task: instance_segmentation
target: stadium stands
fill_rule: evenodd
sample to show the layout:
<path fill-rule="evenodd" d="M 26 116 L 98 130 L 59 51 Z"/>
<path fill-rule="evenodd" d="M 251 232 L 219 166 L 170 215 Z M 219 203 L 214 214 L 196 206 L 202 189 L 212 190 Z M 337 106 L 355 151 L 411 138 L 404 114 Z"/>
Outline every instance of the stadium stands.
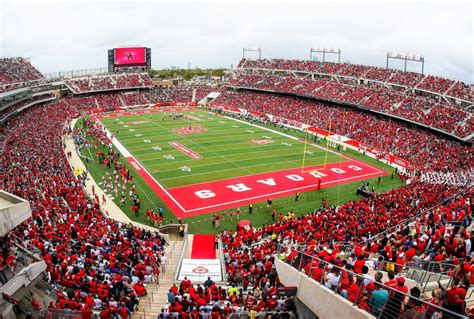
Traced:
<path fill-rule="evenodd" d="M 26 82 L 35 81 L 43 79 L 43 75 L 27 60 L 19 57 L 13 58 L 4 58 L 0 59 L 0 86 L 11 84 L 20 84 Z M 16 89 L 16 86 L 12 87 Z"/>
<path fill-rule="evenodd" d="M 47 264 L 51 281 L 66 292 L 52 308 L 81 310 L 83 305 L 93 306 L 97 303 L 108 305 L 111 311 L 116 313 L 122 302 L 135 305 L 139 294 L 144 292 L 142 282 L 159 268 L 159 258 L 165 244 L 160 236 L 106 218 L 99 210 L 98 202 L 87 198 L 83 190 L 81 178 L 76 179 L 68 163 L 62 148 L 61 135 L 71 133 L 71 129 L 63 127 L 70 119 L 94 107 L 94 103 L 81 103 L 87 100 L 68 97 L 42 107 L 36 107 L 11 120 L 8 127 L 16 133 L 8 135 L 2 155 L 1 188 L 30 201 L 32 209 L 33 220 L 18 227 L 12 233 L 22 245 L 28 244 L 39 250 Z"/>
<path fill-rule="evenodd" d="M 249 60 L 243 59 L 238 63 L 238 68 L 253 69 L 262 69 L 279 70 L 298 71 L 320 73 L 338 76 L 355 77 L 360 79 L 375 80 L 390 84 L 394 84 L 406 86 L 410 88 L 418 88 L 432 92 L 466 100 L 473 101 L 473 96 L 468 84 L 431 75 L 427 76 L 418 73 L 406 72 L 390 69 L 383 69 L 375 67 L 352 64 L 325 62 L 295 60 L 273 59 Z"/>
<path fill-rule="evenodd" d="M 473 283 L 474 263 L 468 256 L 471 249 L 467 242 L 471 235 L 466 228 L 471 222 L 474 196 L 473 189 L 444 183 L 426 183 L 415 176 L 406 186 L 368 198 L 346 203 L 337 207 L 327 206 L 297 218 L 291 212 L 279 215 L 276 223 L 243 231 L 226 231 L 221 234 L 229 290 L 211 283 L 194 286 L 188 280 L 170 288 L 169 313 L 209 312 L 212 319 L 238 311 L 291 313 L 295 309 L 290 300 L 276 296 L 280 285 L 274 259 L 283 256 L 288 264 L 299 266 L 305 273 L 374 315 L 381 310 L 372 308 L 373 291 L 384 290 L 375 278 L 367 282 L 366 259 L 385 261 L 379 270 L 399 273 L 400 267 L 425 265 L 431 262 L 448 261 L 454 265 L 450 275 L 457 278 L 446 292 L 455 291 L 453 299 L 434 298 L 430 302 L 456 312 L 465 305 L 466 287 L 465 275 L 470 274 L 467 280 Z M 49 308 L 61 310 L 106 309 L 113 315 L 122 315 L 123 306 L 133 311 L 146 290 L 143 284 L 151 281 L 160 269 L 160 258 L 166 243 L 157 233 L 148 232 L 107 218 L 100 210 L 98 198 L 88 198 L 83 189 L 83 175 L 75 176 L 63 151 L 63 134 L 80 138 L 82 133 L 69 127 L 71 119 L 85 112 L 114 110 L 128 106 L 162 103 L 190 103 L 195 88 L 197 101 L 216 89 L 211 87 L 186 87 L 152 88 L 153 83 L 147 74 L 118 74 L 65 80 L 68 88 L 77 94 L 116 90 L 116 92 L 64 97 L 52 103 L 28 109 L 12 119 L 0 133 L 0 143 L 3 147 L 0 171 L 0 187 L 30 202 L 33 218 L 15 229 L 4 242 L 5 257 L 12 240 L 38 250 L 47 264 L 49 280 L 64 292 Z M 346 136 L 409 161 L 418 174 L 432 172 L 445 173 L 472 172 L 474 160 L 473 148 L 416 126 L 357 109 L 295 96 L 299 95 L 352 104 L 415 121 L 464 137 L 474 132 L 472 111 L 430 95 L 421 97 L 412 93 L 378 85 L 353 85 L 364 79 L 396 84 L 465 99 L 473 99 L 464 84 L 436 77 L 358 65 L 275 59 L 271 60 L 241 60 L 238 68 L 304 71 L 356 78 L 342 81 L 332 78 L 298 78 L 288 75 L 239 74 L 228 81 L 227 85 L 294 94 L 289 95 L 225 88 L 211 106 L 242 108 L 259 115 L 246 115 L 261 120 L 267 114 L 274 115 L 273 125 L 286 123 L 301 127 L 303 123 Z M 8 67 L 8 73 L 1 72 L 0 84 L 33 81 L 43 78 L 25 59 L 0 59 L 0 68 Z M 105 143 L 111 142 L 93 122 L 85 121 L 86 133 Z M 301 262 L 302 252 L 315 258 L 309 263 Z M 0 113 L 0 117 L 24 105 L 26 101 Z M 388 304 L 396 303 L 399 296 L 389 293 Z M 212 301 L 220 303 L 211 307 L 202 307 Z M 415 290 L 407 296 L 421 298 Z M 349 251 L 348 259 L 343 261 L 341 255 Z M 363 298 L 356 295 L 361 289 L 365 291 Z M 142 91 L 128 90 L 135 88 L 150 88 Z"/>
<path fill-rule="evenodd" d="M 72 92 L 76 94 L 80 94 L 85 93 L 127 89 L 148 88 L 155 86 L 147 73 L 124 73 L 122 74 L 114 74 L 95 76 L 84 78 L 76 78 L 66 79 L 65 83 Z"/>
<path fill-rule="evenodd" d="M 43 100 L 54 97 L 52 94 L 50 95 L 39 95 L 28 99 L 14 105 L 10 107 L 8 107 L 0 111 L 0 120 L 4 118 L 7 115 L 23 107 L 24 106 L 37 101 Z"/>
<path fill-rule="evenodd" d="M 399 297 L 388 281 L 383 283 L 377 278 L 367 281 L 366 258 L 372 261 L 383 260 L 374 268 L 386 273 L 389 269 L 398 274 L 403 267 L 418 267 L 424 270 L 443 272 L 456 278 L 450 286 L 435 290 L 436 297 L 422 299 L 419 291 L 404 289 L 405 297 L 418 301 L 419 313 L 444 313 L 438 306 L 460 314 L 464 314 L 466 293 L 471 281 L 474 265 L 470 257 L 464 260 L 471 250 L 467 226 L 471 223 L 474 195 L 472 188 L 462 188 L 452 185 L 421 182 L 414 180 L 406 186 L 383 194 L 333 207 L 316 209 L 311 214 L 296 218 L 291 212 L 279 214 L 277 223 L 257 228 L 220 234 L 224 245 L 229 282 L 241 286 L 255 287 L 267 282 L 271 276 L 267 269 L 273 269 L 272 259 L 283 254 L 288 262 L 369 313 L 377 315 L 382 311 L 389 317 L 410 316 L 407 308 L 394 307 Z M 275 124 L 289 123 L 298 127 L 301 122 L 328 130 L 329 119 L 333 121 L 332 131 L 397 154 L 411 161 L 420 172 L 472 172 L 472 146 L 462 145 L 413 126 L 392 121 L 387 118 L 302 98 L 252 91 L 227 89 L 214 101 L 212 105 L 246 109 L 251 112 L 250 117 L 267 114 L 277 116 Z M 377 290 L 389 290 L 388 298 L 380 308 L 373 308 L 371 294 Z M 447 292 L 464 291 L 455 298 L 447 300 L 438 296 Z M 404 281 L 404 277 L 399 275 L 395 283 Z M 343 257 L 349 247 L 349 258 Z M 254 78 L 252 83 L 264 83 Z M 340 94 L 336 91 L 332 91 L 334 97 Z M 433 303 L 432 309 L 426 302 Z M 263 285 L 268 289 L 274 286 Z"/>
<path fill-rule="evenodd" d="M 166 313 L 178 316 L 185 316 L 189 313 L 191 313 L 192 318 L 203 318 L 210 314 L 210 318 L 234 318 L 230 316 L 236 314 L 237 318 L 245 316 L 247 318 L 252 313 L 259 314 L 259 316 L 266 315 L 284 314 L 288 316 L 287 318 L 294 318 L 295 305 L 292 299 L 284 297 L 278 296 L 277 284 L 275 283 L 276 271 L 271 269 L 272 261 L 268 255 L 269 259 L 270 268 L 266 274 L 272 274 L 269 287 L 266 287 L 265 282 L 260 283 L 252 281 L 252 290 L 249 286 L 250 280 L 244 277 L 242 285 L 240 281 L 238 286 L 234 283 L 229 287 L 217 286 L 210 278 L 202 285 L 193 285 L 191 281 L 187 279 L 182 280 L 179 286 L 174 285 L 170 287 L 168 297 L 169 306 Z"/>
<path fill-rule="evenodd" d="M 196 89 L 196 95 L 195 99 L 197 103 L 198 102 L 208 95 L 210 93 L 213 91 L 219 91 L 219 88 L 211 86 L 197 86 Z"/>
<path fill-rule="evenodd" d="M 338 107 L 327 103 L 312 101 L 302 98 L 252 91 L 225 90 L 217 99 L 211 103 L 215 106 L 224 106 L 237 107 L 264 114 L 269 114 L 294 122 L 294 126 L 299 126 L 303 123 L 339 134 L 359 141 L 366 145 L 374 147 L 384 152 L 391 153 L 409 161 L 418 169 L 425 171 L 438 170 L 446 172 L 456 170 L 460 168 L 471 169 L 474 158 L 472 147 L 453 142 L 434 134 L 409 125 L 393 121 L 386 117 L 373 115 L 348 108 Z"/>
<path fill-rule="evenodd" d="M 271 75 L 238 73 L 227 85 L 244 88 L 250 88 L 305 96 L 342 103 L 347 103 L 387 114 L 396 116 L 447 132 L 451 134 L 456 134 L 463 139 L 474 132 L 474 127 L 470 126 L 468 119 L 472 115 L 472 111 L 455 104 L 451 105 L 444 102 L 433 96 L 417 96 L 409 92 L 405 93 L 389 88 L 376 85 L 350 85 L 326 78 L 312 80 L 311 78 L 297 78 L 291 75 Z M 455 129 L 464 122 L 468 129 L 461 131 Z"/>
<path fill-rule="evenodd" d="M 144 93 L 147 99 L 156 103 L 160 101 L 166 101 L 172 103 L 191 103 L 193 95 L 193 91 L 195 88 L 196 92 L 195 101 L 198 102 L 213 90 L 216 88 L 208 86 L 173 86 L 175 87 L 154 88 L 154 89 Z"/>
<path fill-rule="evenodd" d="M 347 203 L 339 207 L 317 209 L 311 214 L 297 218 L 291 212 L 278 215 L 279 222 L 256 229 L 248 229 L 235 232 L 225 232 L 221 234 L 224 247 L 229 283 L 244 290 L 265 289 L 268 295 L 278 287 L 278 277 L 274 270 L 273 259 L 282 254 L 286 257 L 286 261 L 304 271 L 309 276 L 354 302 L 356 294 L 363 283 L 365 291 L 356 304 L 362 309 L 377 315 L 373 308 L 367 306 L 374 288 L 373 283 L 374 279 L 363 270 L 367 265 L 365 260 L 372 256 L 380 256 L 384 263 L 375 268 L 387 272 L 390 266 L 397 275 L 405 265 L 428 265 L 430 260 L 438 262 L 450 259 L 456 267 L 450 274 L 460 279 L 474 270 L 474 264 L 470 259 L 461 265 L 461 261 L 469 252 L 464 241 L 470 237 L 465 228 L 450 228 L 446 223 L 458 222 L 467 225 L 469 221 L 474 193 L 470 192 L 464 196 L 456 197 L 448 204 L 422 213 L 425 209 L 454 194 L 455 190 L 439 185 L 435 186 L 415 183 L 399 189 L 367 199 Z M 455 307 L 455 302 L 464 302 L 465 293 L 456 301 L 437 300 L 434 304 L 457 312 Z M 353 246 L 348 259 L 339 243 L 352 240 L 361 244 Z M 254 304 L 246 305 L 247 309 L 260 305 L 267 311 L 266 299 L 257 298 Z M 335 279 L 330 274 L 334 266 L 350 273 L 350 278 L 337 272 Z M 381 232 L 385 234 L 379 241 L 368 239 Z M 459 286 L 466 290 L 470 286 L 468 277 Z M 408 218 L 416 216 L 413 222 L 404 226 L 402 222 Z M 385 311 L 392 300 L 394 294 L 391 294 Z M 349 288 L 353 283 L 358 286 Z M 304 260 L 301 253 L 305 254 Z"/>

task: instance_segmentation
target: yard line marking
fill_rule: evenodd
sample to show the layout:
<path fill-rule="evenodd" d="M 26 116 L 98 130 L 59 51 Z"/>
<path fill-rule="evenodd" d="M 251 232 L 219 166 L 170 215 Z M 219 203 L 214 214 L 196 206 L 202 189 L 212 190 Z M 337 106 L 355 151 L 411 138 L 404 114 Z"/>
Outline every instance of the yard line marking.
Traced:
<path fill-rule="evenodd" d="M 153 191 L 153 186 L 146 180 L 148 179 L 154 182 L 161 192 L 165 194 L 167 198 L 163 198 L 162 196 L 158 196 L 168 205 L 167 197 L 169 199 L 183 212 L 185 212 L 185 210 L 181 204 L 169 193 L 167 189 L 162 186 L 149 172 L 145 167 L 138 162 L 135 158 L 120 142 L 117 138 L 113 138 L 112 141 L 113 144 L 117 149 L 127 160 L 135 169 Z M 104 125 L 105 132 L 110 138 L 111 134 Z M 141 169 L 147 177 L 141 175 Z M 153 202 L 149 199 L 150 203 Z M 147 198 L 149 197 L 145 194 Z"/>
<path fill-rule="evenodd" d="M 157 126 L 161 128 L 169 131 L 169 130 L 163 127 L 159 124 L 154 121 L 151 121 L 151 123 L 153 123 Z M 228 160 L 225 156 L 220 156 L 230 163 L 236 166 L 239 166 L 236 164 L 232 161 Z M 180 136 L 184 139 L 192 142 L 192 139 L 187 137 L 187 136 L 184 135 Z M 219 154 L 215 152 L 210 150 L 206 147 L 204 146 L 200 146 L 202 147 L 210 152 L 211 152 L 219 156 Z M 246 171 L 250 173 L 252 173 L 251 172 L 244 168 L 245 167 L 239 167 Z M 197 143 L 198 145 L 200 144 L 198 143 Z"/>
<path fill-rule="evenodd" d="M 204 136 L 193 135 L 193 140 L 203 142 L 225 141 L 229 141 L 228 137 L 222 135 L 222 133 L 216 134 L 207 132 Z M 175 134 L 149 134 L 143 130 L 140 130 L 140 132 L 144 133 L 151 138 L 157 137 L 165 141 L 168 139 L 171 141 L 176 139 L 177 135 Z M 248 134 L 242 134 L 232 134 L 233 139 L 231 140 L 240 141 L 238 140 L 254 138 Z M 123 140 L 129 140 L 134 141 L 133 135 L 130 135 L 125 132 L 121 134 Z M 276 138 L 279 140 L 283 140 L 283 138 L 278 136 L 271 139 Z M 132 142 L 128 144 L 133 144 L 133 142 Z"/>
<path fill-rule="evenodd" d="M 239 142 L 240 145 L 230 144 L 232 143 L 221 145 L 209 146 L 205 147 L 201 146 L 197 143 L 192 143 L 195 145 L 189 145 L 190 147 L 197 148 L 201 148 L 208 152 L 215 152 L 211 148 L 215 148 L 220 151 L 222 150 L 226 151 L 239 150 L 252 150 L 251 153 L 254 150 L 263 150 L 267 151 L 272 150 L 283 150 L 287 148 L 280 145 L 282 144 L 278 144 L 272 143 L 271 145 L 267 145 L 263 148 L 259 143 L 257 148 L 257 144 L 251 145 L 256 147 L 251 147 L 246 143 Z M 134 151 L 140 151 L 149 149 L 145 147 L 141 142 L 137 145 L 128 148 Z M 163 143 L 169 142 L 176 141 L 176 138 L 168 141 L 164 140 L 159 140 Z M 303 150 L 303 147 L 297 146 Z M 127 143 L 128 146 L 131 143 Z M 205 150 L 206 148 L 211 150 Z M 233 140 L 227 140 L 230 141 L 235 141 Z"/>
<path fill-rule="evenodd" d="M 246 160 L 257 159 L 261 157 L 269 157 L 264 154 L 270 154 L 270 157 L 290 157 L 301 155 L 299 152 L 294 152 L 294 148 L 286 148 L 286 152 L 283 153 L 284 150 L 276 150 L 282 152 L 282 154 L 278 155 L 278 152 L 248 152 L 225 154 L 228 158 L 237 162 L 241 160 L 244 156 Z M 149 167 L 160 165 L 159 163 L 153 163 L 159 156 L 156 154 L 145 153 L 147 154 L 137 154 L 137 155 L 143 163 L 152 162 L 152 163 L 146 165 Z M 200 152 L 205 159 L 213 161 L 221 157 L 219 156 L 209 156 L 207 152 Z M 183 155 L 176 152 L 176 157 L 181 159 L 178 161 L 187 161 L 188 159 Z M 335 158 L 340 157 L 336 155 L 331 155 L 327 157 Z M 321 157 L 315 156 L 310 158 L 313 160 Z M 172 150 L 166 147 L 165 151 L 171 152 Z"/>
<path fill-rule="evenodd" d="M 220 179 L 190 184 L 180 186 L 176 186 L 168 188 L 170 190 L 188 186 L 195 185 L 206 184 L 214 182 L 222 181 L 234 178 L 237 178 L 235 177 L 228 177 Z M 175 179 L 187 178 L 205 174 L 211 174 L 208 172 L 204 172 L 202 173 L 198 173 L 190 175 L 175 177 L 164 178 L 160 178 L 160 181 L 164 181 L 168 180 Z M 268 171 L 260 173 L 253 173 L 248 175 L 238 176 L 236 177 L 245 177 L 254 175 L 271 173 L 275 173 L 288 169 L 277 169 L 279 170 Z M 239 168 L 233 168 L 229 169 L 220 170 L 217 172 L 220 172 L 238 169 Z M 267 165 L 268 167 L 268 164 L 260 164 L 256 165 L 251 165 L 247 167 L 250 167 L 260 166 Z M 347 161 L 337 161 L 335 162 L 331 162 L 331 164 L 344 163 Z M 162 172 L 167 172 L 165 171 L 159 171 Z M 320 164 L 318 165 L 322 165 L 324 164 Z M 288 168 L 291 169 L 293 168 Z M 172 170 L 167 170 L 170 171 Z"/>
<path fill-rule="evenodd" d="M 244 123 L 251 126 L 260 128 L 280 135 L 285 136 L 294 140 L 296 140 L 302 143 L 305 143 L 301 139 L 281 132 L 275 131 L 266 127 L 261 126 L 251 123 L 246 122 L 241 120 L 232 118 L 227 116 L 224 116 L 225 118 L 232 119 L 239 122 Z M 344 157 L 348 159 L 356 161 L 357 163 L 365 166 L 368 167 L 368 166 L 373 167 L 377 169 L 377 167 L 368 165 L 363 162 L 362 162 L 357 159 L 352 157 L 335 151 L 328 148 L 327 147 L 328 152 Z M 311 143 L 309 143 L 309 145 L 322 150 L 326 151 L 326 148 L 322 147 L 322 146 Z"/>
<path fill-rule="evenodd" d="M 202 157 L 200 154 L 188 148 L 180 143 L 176 142 L 170 142 L 169 144 L 174 147 L 181 152 L 185 154 L 193 159 L 201 159 Z"/>
<path fill-rule="evenodd" d="M 165 163 L 159 163 L 147 166 L 152 170 L 153 173 L 160 172 L 162 173 L 165 172 L 173 171 L 177 168 L 173 167 L 165 170 L 161 169 L 157 170 L 153 170 L 154 167 L 163 167 L 163 165 L 168 165 Z M 286 158 L 290 156 L 299 155 L 297 154 L 288 154 L 284 156 L 280 155 L 261 157 L 250 158 L 241 160 L 234 161 L 238 163 L 249 160 L 254 160 L 271 158 L 276 157 L 282 157 Z M 272 163 L 258 164 L 261 165 L 270 165 L 275 164 L 292 163 L 294 162 L 299 164 L 301 159 L 285 159 L 284 161 L 280 161 Z M 212 162 L 214 163 L 208 163 L 196 166 L 193 165 L 193 167 L 198 167 L 214 165 L 219 164 L 225 164 L 223 163 L 218 163 Z M 177 164 L 185 162 L 193 163 L 189 161 L 191 160 L 185 159 L 187 160 L 182 160 L 173 162 L 173 164 Z M 340 156 L 332 155 L 327 158 L 341 158 Z M 245 165 L 248 167 L 259 166 L 257 165 Z M 219 170 L 218 173 L 225 170 Z M 210 159 L 207 156 L 206 159 Z M 230 170 L 232 169 L 227 169 Z"/>
<path fill-rule="evenodd" d="M 251 168 L 258 166 L 268 166 L 276 164 L 280 164 L 296 162 L 299 163 L 301 159 L 297 159 L 293 160 L 288 160 L 277 162 L 271 163 L 267 163 L 252 165 L 247 165 L 245 166 Z M 169 169 L 163 170 L 164 169 L 156 170 L 152 170 L 153 173 L 162 173 L 175 171 L 178 168 L 171 168 L 173 169 Z M 193 168 L 203 167 L 208 166 L 212 166 L 218 164 L 226 164 L 224 163 L 210 163 L 206 164 L 198 165 L 193 165 Z M 255 158 L 255 160 L 258 159 L 264 159 L 268 158 L 279 157 L 277 154 L 276 156 L 272 156 L 260 158 Z M 178 164 L 181 162 L 188 162 L 193 163 L 189 160 L 185 160 L 187 161 L 176 161 L 172 163 L 174 164 Z M 236 168 L 232 168 L 230 169 L 226 169 L 215 171 L 216 172 L 228 171 L 229 170 L 238 169 Z M 210 172 L 205 172 L 201 173 L 197 173 L 191 176 L 197 175 L 204 174 L 210 174 Z M 330 163 L 346 162 L 346 160 L 342 161 L 338 161 L 332 162 Z M 172 178 L 170 178 L 160 178 L 160 180 L 168 180 Z M 158 166 L 156 165 L 149 165 L 149 167 Z M 187 175 L 188 178 L 192 175 Z M 332 156 L 335 158 L 337 157 L 336 156 Z M 338 159 L 340 157 L 338 156 L 337 156 Z M 165 164 L 160 164 L 163 165 L 167 165 Z M 174 177 L 177 178 L 181 178 L 179 177 Z M 242 161 L 238 161 L 236 162 L 240 162 Z M 319 164 L 322 165 L 323 163 Z M 241 160 L 244 161 L 246 160 Z"/>

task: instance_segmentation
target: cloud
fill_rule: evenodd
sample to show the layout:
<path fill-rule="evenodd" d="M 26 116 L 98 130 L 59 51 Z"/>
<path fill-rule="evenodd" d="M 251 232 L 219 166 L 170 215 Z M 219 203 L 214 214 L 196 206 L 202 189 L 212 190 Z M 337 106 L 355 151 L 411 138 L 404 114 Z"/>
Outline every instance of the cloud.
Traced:
<path fill-rule="evenodd" d="M 152 63 L 154 68 L 162 68 L 176 65 L 184 67 L 190 62 L 201 67 L 229 67 L 237 64 L 242 54 L 242 46 L 262 46 L 264 57 L 308 59 L 311 46 L 336 47 L 342 49 L 342 60 L 368 65 L 385 66 L 385 54 L 389 51 L 421 54 L 426 58 L 425 72 L 473 83 L 473 27 L 471 2 L 423 2 L 351 1 L 284 2 L 274 1 L 221 3 L 217 2 L 116 2 L 112 1 L 96 3 L 85 1 L 78 2 L 41 2 L 11 1 L 3 2 L 1 7 L 0 52 L 1 56 L 28 56 L 42 72 L 107 67 L 107 49 L 126 44 L 141 44 L 152 48 Z M 412 64 L 412 70 L 421 70 Z"/>

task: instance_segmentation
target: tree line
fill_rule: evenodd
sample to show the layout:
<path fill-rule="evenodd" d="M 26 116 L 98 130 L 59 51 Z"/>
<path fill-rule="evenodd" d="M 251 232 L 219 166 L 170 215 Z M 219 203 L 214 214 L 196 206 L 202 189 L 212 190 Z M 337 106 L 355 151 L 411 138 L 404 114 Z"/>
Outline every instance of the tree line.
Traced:
<path fill-rule="evenodd" d="M 164 69 L 160 70 L 149 70 L 148 73 L 152 78 L 167 79 L 175 78 L 180 77 L 185 80 L 189 80 L 197 76 L 207 76 L 212 77 L 216 76 L 220 77 L 224 76 L 225 69 Z"/>

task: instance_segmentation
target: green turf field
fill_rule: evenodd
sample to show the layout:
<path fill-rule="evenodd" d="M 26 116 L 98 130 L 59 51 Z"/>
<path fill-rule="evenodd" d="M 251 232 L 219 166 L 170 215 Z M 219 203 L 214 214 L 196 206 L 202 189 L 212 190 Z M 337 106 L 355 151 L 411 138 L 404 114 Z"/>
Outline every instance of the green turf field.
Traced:
<path fill-rule="evenodd" d="M 209 129 L 206 133 L 182 136 L 172 133 L 173 128 L 189 125 L 189 120 L 161 120 L 161 113 L 102 119 L 101 121 L 115 134 L 117 129 L 119 130 L 118 138 L 135 157 L 161 182 L 167 186 L 174 185 L 185 185 L 195 183 L 200 179 L 206 181 L 248 174 L 245 169 L 249 170 L 253 173 L 271 170 L 267 165 L 279 165 L 281 169 L 301 166 L 302 155 L 304 144 L 269 131 L 225 118 L 216 116 L 209 120 L 210 116 L 205 110 L 197 111 L 190 115 L 202 118 L 203 122 L 193 121 L 193 125 L 202 125 Z M 284 196 L 273 200 L 273 207 L 279 213 L 285 214 L 291 209 L 299 216 L 311 212 L 316 208 L 321 207 L 323 198 L 332 206 L 361 198 L 354 190 L 361 182 L 353 182 L 303 193 L 298 203 L 294 201 L 294 196 Z M 165 223 L 178 220 L 142 178 L 138 174 L 134 174 L 136 187 L 141 199 L 142 212 L 149 208 L 156 210 L 160 207 L 164 208 Z M 221 224 L 219 228 L 213 228 L 211 222 L 212 213 L 186 218 L 182 221 L 189 224 L 189 233 L 216 233 L 226 229 L 235 229 L 237 221 L 235 219 Z M 250 216 L 246 210 L 242 211 L 241 219 L 250 219 L 255 227 L 271 223 L 271 209 L 267 208 L 265 201 L 254 204 L 254 213 Z M 97 182 L 108 169 L 97 162 L 96 151 L 106 151 L 105 147 L 84 148 L 81 152 L 95 161 L 88 163 L 84 162 L 88 170 Z M 367 179 L 378 193 L 399 187 L 404 184 L 399 178 L 385 175 L 378 184 L 377 178 Z M 374 166 L 390 171 L 394 169 L 376 160 L 348 149 L 345 154 Z M 195 160 L 167 144 L 169 141 L 176 141 L 201 154 L 205 159 Z M 228 166 L 227 171 L 220 169 L 221 177 L 209 167 L 198 168 L 196 163 L 209 160 L 208 156 Z M 244 142 L 242 138 L 255 139 L 264 135 L 272 137 L 275 142 L 264 146 L 265 151 L 262 151 L 262 145 L 254 145 Z M 147 224 L 145 213 L 135 218 L 130 211 L 130 202 L 127 197 L 126 205 L 122 209 L 131 219 Z M 278 127 L 268 126 L 274 132 L 283 132 L 299 138 L 305 137 L 302 132 L 291 130 L 287 131 Z M 324 159 L 325 150 L 308 160 L 310 166 Z M 149 169 L 156 162 L 165 164 L 169 172 L 162 171 L 162 168 Z M 269 157 L 269 164 L 262 165 L 261 159 L 257 159 L 256 153 Z M 228 123 L 218 123 L 221 121 L 229 121 L 230 127 L 225 125 L 225 134 L 218 128 Z M 134 168 L 127 160 L 121 162 L 134 173 Z M 132 125 L 125 123 L 135 121 L 149 121 L 149 123 Z M 178 168 L 187 165 L 191 168 L 191 172 L 183 172 Z M 164 153 L 173 155 L 175 160 L 167 160 L 163 158 Z M 162 151 L 153 151 L 152 146 L 162 146 Z M 198 169 L 205 169 L 207 173 L 198 175 Z M 291 148 L 280 143 L 286 142 L 293 144 Z M 339 159 L 329 157 L 328 161 L 338 161 Z M 114 197 L 115 204 L 119 204 L 119 198 Z M 82 122 L 80 119 L 75 126 L 80 127 Z M 149 139 L 152 143 L 144 143 L 143 139 Z M 220 141 L 217 147 L 213 141 Z M 139 138 L 134 134 L 142 134 Z M 246 132 L 253 129 L 254 133 Z M 232 164 L 231 160 L 239 165 Z M 239 149 L 244 147 L 246 151 Z"/>
<path fill-rule="evenodd" d="M 160 113 L 124 116 L 116 118 L 105 118 L 100 121 L 115 135 L 122 144 L 163 186 L 168 188 L 241 176 L 293 168 L 301 167 L 305 144 L 273 132 L 241 122 L 219 116 L 214 116 L 205 111 L 183 111 L 185 118 L 174 120 L 169 118 L 170 113 Z M 305 166 L 318 165 L 334 162 L 345 161 L 343 157 L 311 146 L 306 152 Z M 169 142 L 177 142 L 200 154 L 202 159 L 194 159 L 170 145 Z M 176 133 L 177 128 L 187 130 L 190 125 L 202 127 L 206 132 L 181 135 Z M 268 144 L 253 144 L 251 140 L 271 140 Z M 191 116 L 196 119 L 190 120 L 187 116 Z M 156 151 L 157 145 L 161 149 Z"/>

